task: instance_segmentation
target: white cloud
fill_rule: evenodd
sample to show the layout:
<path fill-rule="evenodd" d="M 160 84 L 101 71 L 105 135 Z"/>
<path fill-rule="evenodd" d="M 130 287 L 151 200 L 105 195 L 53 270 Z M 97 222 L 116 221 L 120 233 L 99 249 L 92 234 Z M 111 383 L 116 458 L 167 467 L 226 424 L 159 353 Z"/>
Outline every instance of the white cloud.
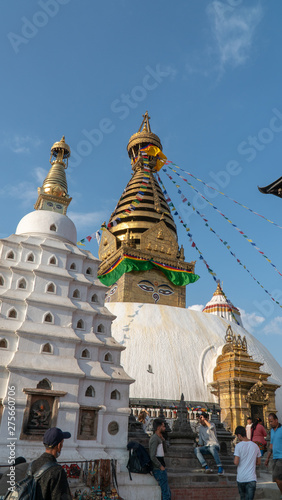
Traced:
<path fill-rule="evenodd" d="M 37 199 L 38 194 L 37 191 L 37 187 L 41 185 L 43 181 L 46 176 L 46 171 L 40 167 L 36 167 L 31 173 L 36 180 L 36 182 L 22 181 L 17 184 L 10 185 L 8 184 L 0 188 L 0 195 L 3 197 L 10 197 L 21 201 L 21 206 L 28 207 L 32 210 L 33 206 Z"/>
<path fill-rule="evenodd" d="M 69 211 L 68 214 L 69 218 L 74 222 L 78 230 L 82 228 L 88 227 L 92 227 L 93 228 L 93 232 L 97 230 L 106 219 L 108 215 L 106 211 L 95 212 L 83 213 Z"/>
<path fill-rule="evenodd" d="M 223 3 L 222 1 L 214 0 L 208 5 L 207 10 L 216 44 L 216 51 L 221 71 L 228 65 L 235 67 L 242 65 L 247 61 L 250 56 L 251 51 L 254 40 L 255 31 L 263 16 L 263 11 L 260 3 L 254 6 L 246 7 L 242 2 L 237 7 L 233 7 L 227 2 Z"/>
<path fill-rule="evenodd" d="M 37 167 L 35 168 L 34 169 L 32 173 L 36 179 L 36 180 L 39 185 L 42 185 L 44 180 L 46 177 L 48 173 L 48 170 L 46 170 L 41 167 Z"/>
<path fill-rule="evenodd" d="M 257 313 L 249 313 L 242 309 L 240 309 L 241 316 L 243 325 L 246 330 L 250 332 L 250 333 L 254 331 L 255 328 L 262 324 L 265 320 L 265 318 L 256 314 Z"/>
<path fill-rule="evenodd" d="M 262 329 L 262 333 L 267 334 L 265 335 L 272 334 L 282 335 L 282 317 L 278 317 L 280 316 L 276 317 L 272 320 Z"/>
<path fill-rule="evenodd" d="M 196 304 L 194 305 L 190 306 L 187 308 L 191 310 L 200 311 L 201 313 L 202 309 L 203 311 L 204 305 L 201 305 Z"/>
<path fill-rule="evenodd" d="M 14 185 L 6 185 L 0 189 L 0 195 L 3 197 L 10 197 L 15 198 L 22 201 L 22 206 L 26 206 L 31 205 L 31 208 L 35 202 L 37 198 L 37 190 L 36 186 L 29 182 L 24 181 Z"/>
<path fill-rule="evenodd" d="M 43 142 L 37 137 L 32 137 L 27 135 L 25 136 L 17 134 L 12 135 L 8 135 L 6 134 L 4 139 L 2 143 L 2 146 L 7 147 L 13 152 L 17 154 L 28 153 L 29 153 L 32 148 L 36 148 Z"/>

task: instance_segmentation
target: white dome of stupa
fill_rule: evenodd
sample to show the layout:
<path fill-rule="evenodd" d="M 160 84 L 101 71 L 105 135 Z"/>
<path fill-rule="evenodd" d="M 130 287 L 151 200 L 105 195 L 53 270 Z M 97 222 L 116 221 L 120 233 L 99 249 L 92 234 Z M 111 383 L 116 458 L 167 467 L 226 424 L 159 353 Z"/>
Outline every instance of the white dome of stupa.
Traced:
<path fill-rule="evenodd" d="M 126 372 L 137 381 L 130 386 L 130 397 L 141 399 L 156 399 L 179 400 L 183 392 L 186 401 L 218 402 L 207 385 L 213 381 L 213 371 L 225 341 L 226 332 L 229 322 L 225 319 L 216 315 L 175 307 L 151 304 L 110 302 L 106 306 L 117 318 L 113 321 L 112 330 L 114 338 L 126 348 L 121 357 L 121 362 Z M 281 385 L 282 375 L 282 368 L 269 352 L 265 346 L 243 328 L 234 322 L 231 327 L 235 335 L 240 334 L 242 338 L 246 336 L 249 354 L 257 361 L 263 363 L 262 370 L 273 375 L 268 380 Z M 276 408 L 282 417 L 282 387 L 276 391 Z"/>
<path fill-rule="evenodd" d="M 44 210 L 36 210 L 24 216 L 20 221 L 17 227 L 16 232 L 17 235 L 26 234 L 43 234 L 52 237 L 67 240 L 76 245 L 77 239 L 77 233 L 75 225 L 69 217 L 65 215 L 56 212 Z"/>

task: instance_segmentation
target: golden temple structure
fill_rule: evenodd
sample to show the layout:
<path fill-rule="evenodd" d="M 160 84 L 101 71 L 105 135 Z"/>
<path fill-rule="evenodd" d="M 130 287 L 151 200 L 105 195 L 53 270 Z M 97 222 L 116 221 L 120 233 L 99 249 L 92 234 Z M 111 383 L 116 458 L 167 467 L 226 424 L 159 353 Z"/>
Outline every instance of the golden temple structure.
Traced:
<path fill-rule="evenodd" d="M 68 165 L 68 159 L 71 153 L 70 148 L 65 142 L 65 137 L 63 136 L 61 140 L 57 142 L 55 142 L 51 149 L 50 162 L 52 166 L 48 174 L 43 183 L 42 187 L 38 189 L 38 198 L 34 206 L 35 210 L 43 210 L 54 211 L 65 215 L 68 207 L 72 199 L 68 194 L 68 189 L 65 171 Z"/>
<path fill-rule="evenodd" d="M 222 353 L 217 359 L 213 374 L 213 382 L 209 385 L 212 389 L 212 393 L 218 397 L 218 401 L 221 408 L 221 421 L 233 432 L 238 425 L 246 426 L 246 417 L 250 415 L 253 421 L 259 416 L 266 424 L 268 412 L 276 412 L 275 403 L 275 390 L 281 386 L 268 381 L 271 374 L 260 371 L 263 364 L 254 360 L 248 353 L 248 348 L 246 338 L 234 334 L 230 325 L 229 325 L 226 332 L 225 340 L 226 342 L 222 349 Z"/>
<path fill-rule="evenodd" d="M 168 205 L 154 174 L 165 157 L 162 152 L 162 146 L 159 137 L 151 131 L 148 113 L 146 112 L 138 132 L 131 136 L 127 148 L 133 171 L 132 176 L 114 210 L 107 225 L 104 225 L 99 250 L 99 257 L 101 261 L 98 274 L 102 282 L 111 286 L 106 298 L 107 302 L 135 302 L 168 305 L 185 308 L 186 304 L 186 283 L 195 281 L 199 277 L 194 274 L 195 262 L 185 262 L 183 247 L 179 248 L 176 227 Z M 184 285 L 179 278 L 183 276 L 187 278 Z M 117 267 L 119 271 L 115 280 L 114 278 Z"/>

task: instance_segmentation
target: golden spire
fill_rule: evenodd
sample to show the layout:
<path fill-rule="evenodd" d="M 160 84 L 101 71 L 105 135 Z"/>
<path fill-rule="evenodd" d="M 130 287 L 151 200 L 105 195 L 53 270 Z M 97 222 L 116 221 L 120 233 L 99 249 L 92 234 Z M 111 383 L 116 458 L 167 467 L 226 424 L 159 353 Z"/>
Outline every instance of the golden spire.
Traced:
<path fill-rule="evenodd" d="M 219 282 L 217 285 L 217 286 L 216 290 L 213 295 L 214 296 L 220 295 L 224 295 L 222 288 Z"/>
<path fill-rule="evenodd" d="M 131 244 L 139 248 L 142 234 L 149 229 L 153 227 L 162 220 L 170 231 L 177 243 L 177 233 L 176 226 L 165 198 L 159 185 L 153 174 L 156 158 L 148 157 L 145 161 L 139 149 L 145 147 L 149 144 L 153 144 L 162 149 L 159 137 L 151 131 L 148 112 L 146 110 L 141 124 L 137 133 L 133 134 L 129 141 L 127 149 L 129 155 L 132 160 L 134 173 L 109 220 L 109 231 L 117 237 L 118 247 L 126 238 L 128 227 L 131 233 Z M 119 224 L 112 226 L 112 222 L 120 218 Z M 146 166 L 146 173 L 144 169 Z"/>
<path fill-rule="evenodd" d="M 143 116 L 143 120 L 139 128 L 138 132 L 140 132 L 143 124 L 143 127 L 142 132 L 151 132 L 150 123 L 149 121 L 151 117 L 149 117 L 148 112 L 147 110 L 145 114 L 146 115 L 141 115 Z"/>
<path fill-rule="evenodd" d="M 141 259 L 147 267 L 146 262 L 155 261 L 170 268 L 189 272 L 194 274 L 195 262 L 184 262 L 184 250 L 179 248 L 176 227 L 166 199 L 154 174 L 157 159 L 155 155 L 151 155 L 146 148 L 150 145 L 161 150 L 162 146 L 159 137 L 151 131 L 150 118 L 146 112 L 137 133 L 133 134 L 130 139 L 127 148 L 129 156 L 132 160 L 133 174 L 115 208 L 106 227 L 103 231 L 99 248 L 99 257 L 101 261 L 98 272 L 100 276 L 112 271 L 119 259 Z M 154 269 L 150 267 L 141 272 L 127 271 L 118 279 L 118 285 L 112 289 L 107 297 L 107 301 L 124 302 L 160 303 L 180 307 L 185 307 L 185 286 L 176 285 L 159 269 Z"/>
<path fill-rule="evenodd" d="M 131 159 L 136 158 L 140 149 L 141 148 L 147 146 L 148 144 L 152 144 L 158 147 L 162 152 L 162 145 L 160 140 L 158 136 L 151 132 L 150 121 L 149 123 L 150 118 L 147 110 L 144 116 L 143 114 L 143 120 L 138 130 L 138 132 L 132 135 L 129 140 L 127 147 L 128 154 Z"/>
<path fill-rule="evenodd" d="M 230 324 L 229 324 L 226 331 L 225 339 L 226 343 L 232 343 L 234 335 L 233 336 L 233 332 Z"/>
<path fill-rule="evenodd" d="M 49 210 L 61 213 L 66 214 L 67 208 L 71 200 L 68 194 L 68 189 L 65 171 L 68 165 L 68 159 L 71 153 L 70 148 L 65 142 L 65 137 L 63 136 L 61 140 L 54 143 L 51 149 L 50 162 L 52 166 L 48 174 L 45 179 L 41 188 L 38 188 L 38 198 L 34 208 L 38 210 Z"/>

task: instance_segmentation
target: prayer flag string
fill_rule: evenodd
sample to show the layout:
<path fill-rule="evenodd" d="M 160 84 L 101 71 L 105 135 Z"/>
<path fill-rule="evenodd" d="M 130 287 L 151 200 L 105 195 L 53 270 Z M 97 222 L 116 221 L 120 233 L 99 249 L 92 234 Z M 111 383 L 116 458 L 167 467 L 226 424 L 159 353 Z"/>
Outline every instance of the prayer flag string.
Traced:
<path fill-rule="evenodd" d="M 235 224 L 225 215 L 214 205 L 198 190 L 186 179 L 181 175 L 179 173 L 172 169 L 173 172 L 185 182 L 196 192 L 211 206 L 222 216 L 223 216 L 225 220 L 233 226 L 250 244 L 252 246 L 257 250 L 259 254 L 263 256 L 280 276 L 282 276 L 282 274 L 277 268 L 275 264 L 269 258 L 257 245 L 254 241 L 250 238 Z M 176 184 L 176 187 L 180 188 L 181 187 L 175 183 L 177 182 L 173 180 L 172 176 L 168 174 L 166 169 L 163 169 L 163 170 L 174 184 Z"/>
<path fill-rule="evenodd" d="M 163 189 L 163 193 L 170 208 L 173 213 L 174 211 L 174 215 L 178 215 L 179 218 L 181 223 L 184 227 L 186 231 L 190 241 L 191 245 L 199 254 L 199 258 L 205 265 L 209 273 L 217 283 L 221 281 L 216 277 L 216 273 L 212 270 L 207 262 L 204 258 L 202 253 L 199 249 L 196 244 L 193 240 L 193 236 L 191 232 L 190 233 L 190 228 L 187 228 L 187 224 L 185 224 L 183 220 L 177 211 L 170 198 L 161 179 L 157 173 L 158 180 Z"/>
<path fill-rule="evenodd" d="M 262 215 L 253 210 L 230 197 L 224 193 L 211 186 L 202 180 L 198 178 L 189 172 L 181 168 L 171 161 L 166 161 L 166 166 L 175 172 L 171 166 L 169 164 L 173 165 L 176 168 L 180 170 L 206 186 L 211 189 L 217 192 L 228 199 L 232 201 L 236 204 L 256 215 L 260 217 L 279 228 L 282 229 L 282 226 L 281 226 L 274 222 L 268 219 Z"/>
<path fill-rule="evenodd" d="M 232 256 L 236 259 L 237 263 L 245 269 L 256 283 L 264 290 L 277 305 L 282 308 L 282 305 L 277 301 L 274 298 L 256 278 L 242 262 L 237 257 L 233 251 L 232 253 L 231 247 L 228 242 L 223 240 L 211 227 L 208 223 L 208 220 L 204 214 L 202 214 L 189 202 L 180 189 L 180 186 L 176 185 L 178 192 L 181 196 L 183 204 L 187 202 L 187 205 L 192 207 L 193 211 L 194 211 L 202 218 L 205 223 L 205 226 L 209 228 L 211 232 L 215 234 L 219 239 L 223 245 L 227 248 Z M 164 187 L 164 186 L 158 174 L 158 179 L 163 189 L 164 196 L 167 197 L 167 192 Z M 172 211 L 176 209 L 171 201 L 171 200 L 168 196 L 168 200 L 170 201 L 169 205 Z M 169 179 L 175 184 L 176 184 L 168 173 L 166 173 Z M 179 216 L 181 224 L 186 226 L 183 222 Z M 174 215 L 178 214 L 176 211 Z M 200 258 L 201 260 L 201 255 Z"/>

